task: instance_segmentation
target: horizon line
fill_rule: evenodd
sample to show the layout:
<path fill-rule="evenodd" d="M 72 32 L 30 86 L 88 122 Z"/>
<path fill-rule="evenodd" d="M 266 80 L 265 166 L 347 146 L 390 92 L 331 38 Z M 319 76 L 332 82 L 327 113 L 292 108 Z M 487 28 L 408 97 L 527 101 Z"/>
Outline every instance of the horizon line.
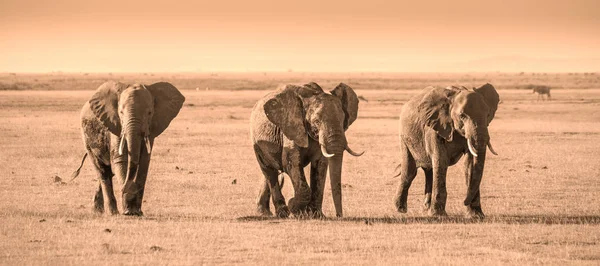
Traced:
<path fill-rule="evenodd" d="M 581 73 L 600 73 L 600 69 L 593 71 L 520 71 L 503 71 L 499 70 L 495 71 L 374 71 L 370 70 L 362 71 L 357 70 L 355 71 L 296 71 L 274 70 L 249 70 L 245 71 L 233 70 L 197 71 L 63 71 L 59 70 L 53 71 L 0 71 L 0 74 L 5 74 L 9 75 L 14 74 L 94 74 L 105 74 L 109 75 L 114 74 L 207 74 L 228 73 L 232 74 L 257 73 L 295 74 L 293 73 L 302 74 L 310 73 L 313 74 L 377 74 L 381 73 L 392 74 L 435 74 L 446 73 L 450 74 L 473 73 L 485 74 L 488 73 L 503 73 L 510 74 L 533 73 L 547 73 L 558 74 Z"/>

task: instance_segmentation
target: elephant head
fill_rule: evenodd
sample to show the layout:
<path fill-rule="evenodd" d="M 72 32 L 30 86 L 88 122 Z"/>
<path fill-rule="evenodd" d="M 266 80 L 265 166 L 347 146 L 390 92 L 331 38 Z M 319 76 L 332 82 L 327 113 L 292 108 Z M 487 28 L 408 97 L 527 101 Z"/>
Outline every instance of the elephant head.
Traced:
<path fill-rule="evenodd" d="M 337 216 L 342 216 L 342 202 L 341 179 L 343 152 L 346 151 L 355 156 L 359 156 L 363 153 L 356 153 L 349 148 L 346 137 L 344 133 L 357 118 L 359 100 L 355 92 L 348 85 L 341 83 L 327 94 L 317 83 L 310 83 L 303 86 L 295 86 L 289 85 L 279 92 L 274 94 L 264 105 L 264 110 L 267 117 L 271 122 L 281 129 L 284 135 L 298 146 L 308 148 L 310 138 L 319 143 L 321 154 L 327 158 L 333 198 Z"/>
<path fill-rule="evenodd" d="M 154 138 L 160 135 L 177 115 L 183 104 L 185 98 L 171 83 L 161 82 L 146 86 L 138 84 L 128 85 L 115 82 L 107 82 L 98 88 L 96 92 L 89 101 L 90 106 L 94 114 L 106 127 L 113 134 L 120 137 L 118 152 L 122 155 L 126 154 L 128 161 L 126 179 L 123 194 L 133 197 L 140 188 L 131 188 L 137 175 L 140 162 L 140 155 L 143 151 L 149 155 L 144 157 L 149 160 Z"/>
<path fill-rule="evenodd" d="M 449 142 L 453 141 L 453 136 L 455 132 L 466 139 L 468 153 L 474 158 L 472 158 L 471 180 L 468 182 L 469 186 L 465 205 L 470 205 L 478 193 L 484 166 L 486 151 L 488 147 L 493 154 L 497 154 L 492 147 L 488 130 L 488 126 L 493 119 L 499 103 L 499 96 L 494 87 L 489 83 L 470 91 L 463 87 L 433 88 L 425 95 L 418 109 L 421 112 L 420 117 L 424 118 L 425 124 L 433 129 L 442 138 Z"/>

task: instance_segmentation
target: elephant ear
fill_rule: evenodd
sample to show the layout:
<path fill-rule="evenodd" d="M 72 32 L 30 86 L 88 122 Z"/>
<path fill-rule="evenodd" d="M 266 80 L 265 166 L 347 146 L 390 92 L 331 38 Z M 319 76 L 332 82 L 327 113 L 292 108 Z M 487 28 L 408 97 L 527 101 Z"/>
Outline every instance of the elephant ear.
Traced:
<path fill-rule="evenodd" d="M 178 114 L 183 105 L 185 98 L 176 87 L 169 83 L 165 82 L 159 82 L 145 87 L 150 91 L 154 99 L 154 112 L 150 126 L 150 135 L 152 139 L 158 136 L 168 127 L 170 123 Z"/>
<path fill-rule="evenodd" d="M 308 84 L 303 85 L 304 87 L 309 89 L 313 91 L 312 93 L 309 92 L 305 90 L 309 95 L 314 94 L 324 93 L 323 89 L 317 83 L 313 82 L 306 83 Z"/>
<path fill-rule="evenodd" d="M 481 94 L 483 96 L 486 103 L 490 109 L 489 111 L 488 118 L 488 125 L 490 124 L 493 119 L 498 108 L 499 100 L 500 102 L 499 95 L 493 85 L 487 83 L 479 88 L 475 88 L 474 91 Z"/>
<path fill-rule="evenodd" d="M 121 134 L 121 126 L 118 111 L 118 103 L 121 92 L 129 86 L 120 82 L 109 81 L 101 85 L 96 91 L 89 101 L 90 107 L 95 116 L 104 124 L 112 134 L 119 135 Z"/>
<path fill-rule="evenodd" d="M 268 120 L 280 128 L 285 136 L 297 145 L 301 147 L 308 147 L 308 138 L 304 122 L 304 108 L 302 102 L 302 98 L 310 97 L 318 93 L 314 88 L 302 86 L 287 85 L 281 90 L 270 95 L 269 99 L 265 103 L 263 107 Z"/>
<path fill-rule="evenodd" d="M 344 83 L 340 83 L 337 87 L 330 91 L 331 94 L 338 97 L 341 101 L 343 110 L 345 114 L 344 129 L 347 130 L 352 123 L 357 119 L 358 111 L 358 107 L 359 101 L 357 96 L 353 89 Z"/>
<path fill-rule="evenodd" d="M 430 127 L 437 132 L 438 135 L 450 142 L 452 139 L 454 128 L 452 119 L 450 115 L 450 108 L 453 96 L 461 90 L 429 87 L 429 91 L 425 92 L 417 110 L 419 117 L 424 121 L 425 125 Z"/>

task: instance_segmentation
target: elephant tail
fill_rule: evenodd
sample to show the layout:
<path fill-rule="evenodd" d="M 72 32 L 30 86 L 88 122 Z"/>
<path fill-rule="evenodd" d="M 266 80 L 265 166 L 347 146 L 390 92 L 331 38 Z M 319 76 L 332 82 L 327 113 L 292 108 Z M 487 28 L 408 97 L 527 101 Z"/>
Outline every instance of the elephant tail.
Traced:
<path fill-rule="evenodd" d="M 73 181 L 75 178 L 79 176 L 81 169 L 82 168 L 85 161 L 87 157 L 88 153 L 86 152 L 83 156 L 82 161 L 81 159 L 81 163 L 79 167 L 79 168 L 72 173 L 71 178 L 69 182 Z"/>
<path fill-rule="evenodd" d="M 391 178 L 395 178 L 401 175 L 402 171 L 401 170 L 401 164 L 399 163 L 396 167 L 394 171 L 394 173 L 398 173 L 396 174 Z"/>

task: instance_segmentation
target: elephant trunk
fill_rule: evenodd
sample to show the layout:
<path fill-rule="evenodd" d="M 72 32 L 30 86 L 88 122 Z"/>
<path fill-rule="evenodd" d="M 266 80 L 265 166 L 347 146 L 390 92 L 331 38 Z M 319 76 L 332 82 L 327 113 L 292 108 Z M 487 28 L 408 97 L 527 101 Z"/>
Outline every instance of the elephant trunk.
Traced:
<path fill-rule="evenodd" d="M 337 133 L 328 135 L 324 134 L 328 131 L 322 130 L 319 135 L 319 140 L 322 150 L 323 155 L 328 159 L 328 168 L 333 200 L 336 211 L 336 217 L 343 217 L 342 200 L 342 194 L 341 179 L 343 156 L 344 152 L 347 148 L 347 143 L 345 134 L 341 133 Z"/>
<path fill-rule="evenodd" d="M 129 123 L 126 127 L 124 134 L 125 139 L 128 152 L 128 161 L 137 164 L 139 163 L 142 141 L 144 141 L 141 131 L 140 126 L 133 123 Z"/>
<path fill-rule="evenodd" d="M 470 136 L 466 136 L 469 144 L 469 149 L 473 156 L 473 162 L 471 172 L 471 176 L 467 179 L 468 187 L 467 196 L 464 202 L 465 206 L 470 206 L 474 203 L 477 203 L 477 199 L 479 195 L 479 190 L 483 174 L 485 162 L 487 148 L 489 143 L 489 136 L 488 132 L 487 127 L 482 128 L 478 128 L 476 133 Z"/>
<path fill-rule="evenodd" d="M 125 125 L 122 135 L 122 143 L 119 145 L 127 147 L 127 155 L 128 159 L 126 179 L 123 185 L 123 204 L 124 214 L 130 215 L 134 214 L 138 214 L 139 210 L 136 210 L 138 195 L 140 189 L 136 184 L 136 180 L 139 171 L 140 155 L 143 143 L 145 140 L 141 128 L 140 123 L 134 119 L 130 119 Z M 124 140 L 126 144 L 122 144 Z"/>
<path fill-rule="evenodd" d="M 322 130 L 319 134 L 319 142 L 321 146 L 321 150 L 324 156 L 328 158 L 332 157 L 335 155 L 342 154 L 347 148 L 347 143 L 346 138 L 344 133 L 325 134 L 326 130 Z"/>

